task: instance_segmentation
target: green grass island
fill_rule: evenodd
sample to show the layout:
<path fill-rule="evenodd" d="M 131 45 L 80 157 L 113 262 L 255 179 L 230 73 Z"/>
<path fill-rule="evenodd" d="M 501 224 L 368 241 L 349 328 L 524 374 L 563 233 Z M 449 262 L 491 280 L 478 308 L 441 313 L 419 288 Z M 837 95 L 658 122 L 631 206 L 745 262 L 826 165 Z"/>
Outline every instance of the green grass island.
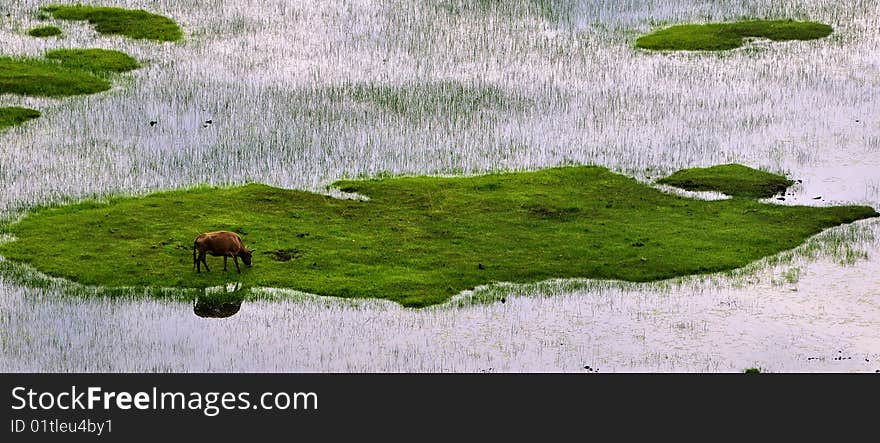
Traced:
<path fill-rule="evenodd" d="M 27 121 L 34 119 L 39 118 L 41 114 L 39 111 L 32 109 L 20 107 L 0 107 L 0 130 L 10 127 L 19 125 Z"/>
<path fill-rule="evenodd" d="M 568 166 L 529 172 L 497 173 L 464 177 L 403 177 L 336 181 L 332 186 L 345 192 L 361 194 L 369 199 L 340 199 L 316 193 L 281 189 L 259 184 L 230 187 L 202 187 L 38 209 L 2 230 L 15 239 L 0 246 L 0 254 L 11 260 L 26 263 L 44 273 L 83 284 L 107 287 L 153 287 L 208 288 L 235 282 L 248 286 L 288 288 L 326 296 L 388 299 L 412 308 L 441 303 L 462 291 L 497 282 L 527 283 L 559 278 L 613 279 L 640 282 L 729 270 L 797 246 L 824 229 L 880 215 L 870 206 L 811 207 L 768 204 L 749 198 L 706 201 L 671 194 L 598 166 Z M 200 232 L 224 230 L 239 232 L 247 246 L 255 250 L 252 268 L 222 272 L 222 258 L 209 257 L 212 272 L 196 273 L 193 267 L 193 241 Z M 739 168 L 744 195 L 757 195 L 751 189 L 760 171 Z M 737 180 L 728 172 L 718 189 L 736 193 Z"/>
<path fill-rule="evenodd" d="M 783 192 L 795 183 L 783 176 L 737 164 L 727 164 L 703 168 L 691 168 L 680 170 L 669 176 L 659 179 L 658 183 L 672 186 L 691 191 L 713 191 L 722 193 L 735 198 L 768 198 Z"/>
<path fill-rule="evenodd" d="M 42 7 L 41 11 L 52 15 L 57 20 L 86 21 L 93 25 L 98 33 L 110 35 L 120 35 L 134 39 L 142 39 L 163 42 L 170 42 L 179 41 L 183 36 L 182 30 L 175 21 L 167 17 L 146 11 L 113 7 L 73 5 L 53 5 Z"/>
<path fill-rule="evenodd" d="M 750 20 L 728 23 L 688 24 L 671 26 L 640 37 L 635 41 L 635 46 L 643 49 L 663 51 L 719 51 L 742 47 L 746 38 L 765 38 L 773 41 L 812 40 L 828 37 L 833 31 L 832 27 L 818 22 L 786 20 Z"/>
<path fill-rule="evenodd" d="M 136 59 L 125 53 L 120 51 L 95 48 L 90 49 L 58 49 L 47 51 L 45 55 L 46 59 L 57 60 L 63 67 L 85 71 L 101 75 L 105 75 L 111 73 L 119 73 L 131 71 L 140 67 Z"/>
<path fill-rule="evenodd" d="M 57 98 L 98 93 L 111 89 L 111 84 L 108 78 L 111 73 L 122 73 L 141 67 L 134 58 L 120 51 L 101 49 L 54 49 L 46 52 L 45 59 L 0 57 L 0 93 Z M 18 107 L 0 107 L 0 130 L 40 117 L 40 111 Z"/>
<path fill-rule="evenodd" d="M 7 93 L 20 95 L 50 97 L 62 97 L 97 93 L 110 89 L 111 85 L 109 81 L 90 72 L 75 68 L 66 67 L 54 60 L 25 58 L 0 57 L 0 94 Z"/>
<path fill-rule="evenodd" d="M 41 38 L 49 37 L 58 36 L 62 34 L 62 30 L 55 26 L 41 26 L 30 29 L 27 33 L 29 36 Z"/>
<path fill-rule="evenodd" d="M 0 56 L 0 94 L 13 94 L 56 98 L 99 93 L 111 89 L 111 84 L 108 79 L 112 73 L 123 73 L 139 68 L 137 60 L 121 51 L 104 49 L 62 49 L 47 50 L 44 59 Z M 54 5 L 41 8 L 41 14 L 51 14 L 54 18 L 62 20 L 85 20 L 96 26 L 97 31 L 104 34 L 118 34 L 137 39 L 148 39 L 160 41 L 176 41 L 182 37 L 182 31 L 172 19 L 144 11 L 107 7 Z M 16 107 L 0 108 L 0 130 L 40 117 L 40 111 Z M 29 30 L 28 34 L 35 37 L 60 36 L 61 30 L 54 26 L 41 26 Z"/>

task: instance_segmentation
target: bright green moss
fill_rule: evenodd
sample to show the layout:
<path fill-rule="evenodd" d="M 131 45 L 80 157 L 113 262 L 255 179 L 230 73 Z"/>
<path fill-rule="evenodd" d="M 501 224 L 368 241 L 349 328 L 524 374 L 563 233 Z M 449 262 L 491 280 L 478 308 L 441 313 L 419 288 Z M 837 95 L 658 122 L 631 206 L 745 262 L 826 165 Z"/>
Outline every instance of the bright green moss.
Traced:
<path fill-rule="evenodd" d="M 39 111 L 27 108 L 17 107 L 0 107 L 0 130 L 21 124 L 32 119 L 39 118 L 41 114 Z"/>
<path fill-rule="evenodd" d="M 370 201 L 336 199 L 322 195 L 255 184 L 229 188 L 205 188 L 157 193 L 144 197 L 115 199 L 105 204 L 89 203 L 39 210 L 6 229 L 17 239 L 0 246 L 0 253 L 10 259 L 25 262 L 46 273 L 90 285 L 201 288 L 237 281 L 246 286 L 284 287 L 327 296 L 384 298 L 415 307 L 440 303 L 461 291 L 494 282 L 533 282 L 556 278 L 586 278 L 649 281 L 732 269 L 801 244 L 807 238 L 827 228 L 878 215 L 872 207 L 812 207 L 772 205 L 745 199 L 710 201 L 689 199 L 665 193 L 601 167 L 564 167 L 532 172 L 495 174 L 458 178 L 414 177 L 336 182 L 335 187 L 368 196 Z M 196 273 L 193 268 L 192 243 L 200 232 L 229 229 L 241 233 L 246 245 L 254 249 L 253 268 L 222 273 L 222 259 L 209 257 L 212 272 Z"/>
<path fill-rule="evenodd" d="M 176 41 L 181 39 L 183 34 L 178 24 L 169 18 L 142 10 L 137 10 L 109 7 L 52 5 L 41 8 L 56 19 L 67 20 L 86 21 L 95 26 L 96 31 L 103 34 L 112 34 L 123 35 L 135 39 L 144 39 L 160 41 Z"/>
<path fill-rule="evenodd" d="M 750 37 L 766 38 L 774 41 L 809 40 L 824 38 L 833 33 L 833 28 L 825 24 L 814 22 L 801 22 L 789 20 L 757 20 L 732 23 L 692 24 L 672 26 L 641 37 L 636 41 L 636 47 L 654 50 L 705 50 L 710 51 L 734 49 L 743 45 L 743 39 Z"/>
<path fill-rule="evenodd" d="M 736 164 L 729 164 L 703 168 L 694 168 L 681 170 L 665 178 L 658 180 L 659 183 L 665 184 L 692 191 L 714 191 L 723 193 L 733 197 L 756 198 L 767 198 L 785 191 L 793 182 L 782 176 Z"/>

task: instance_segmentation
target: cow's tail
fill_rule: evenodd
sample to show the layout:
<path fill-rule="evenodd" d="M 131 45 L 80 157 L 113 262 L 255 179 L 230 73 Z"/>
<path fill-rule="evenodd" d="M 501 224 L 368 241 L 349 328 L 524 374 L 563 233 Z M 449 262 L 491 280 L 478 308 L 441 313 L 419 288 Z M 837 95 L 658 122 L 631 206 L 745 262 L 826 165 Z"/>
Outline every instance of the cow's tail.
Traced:
<path fill-rule="evenodd" d="M 197 267 L 197 245 L 198 245 L 197 241 L 195 241 L 193 247 L 193 269 L 196 269 Z"/>

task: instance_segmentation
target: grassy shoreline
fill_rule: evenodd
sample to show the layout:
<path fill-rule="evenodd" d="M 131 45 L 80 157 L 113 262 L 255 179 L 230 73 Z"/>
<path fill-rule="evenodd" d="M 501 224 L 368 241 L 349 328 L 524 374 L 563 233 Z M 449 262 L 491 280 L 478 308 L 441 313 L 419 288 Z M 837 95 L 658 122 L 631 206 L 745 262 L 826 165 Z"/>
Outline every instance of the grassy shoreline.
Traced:
<path fill-rule="evenodd" d="M 205 288 L 237 281 L 249 286 L 288 288 L 321 295 L 356 298 L 384 298 L 415 308 L 441 303 L 464 290 L 495 282 L 529 283 L 555 278 L 596 278 L 638 282 L 730 270 L 799 245 L 809 237 L 829 227 L 879 215 L 873 208 L 854 206 L 821 208 L 771 205 L 745 199 L 709 202 L 670 195 L 604 168 L 583 166 L 458 178 L 410 177 L 335 182 L 335 188 L 368 196 L 370 201 L 344 200 L 307 192 L 286 190 L 255 184 L 229 188 L 200 188 L 41 209 L 5 229 L 17 239 L 0 246 L 0 253 L 10 259 L 30 264 L 42 272 L 84 284 L 110 286 Z M 211 274 L 192 272 L 192 239 L 200 232 L 225 228 L 241 233 L 247 246 L 257 249 L 252 270 L 223 273 L 220 258 L 213 258 Z"/>

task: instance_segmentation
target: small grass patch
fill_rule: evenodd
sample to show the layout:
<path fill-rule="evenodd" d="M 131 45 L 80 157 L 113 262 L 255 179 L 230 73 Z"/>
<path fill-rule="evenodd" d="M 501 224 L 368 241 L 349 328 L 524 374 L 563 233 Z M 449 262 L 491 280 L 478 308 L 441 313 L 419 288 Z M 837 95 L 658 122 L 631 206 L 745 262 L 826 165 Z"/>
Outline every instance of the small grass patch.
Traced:
<path fill-rule="evenodd" d="M 137 60 L 125 53 L 117 50 L 95 49 L 58 49 L 45 52 L 47 58 L 59 61 L 61 65 L 68 68 L 84 70 L 99 74 L 106 74 L 112 72 L 120 73 L 136 69 L 139 67 Z"/>
<path fill-rule="evenodd" d="M 28 31 L 28 35 L 42 38 L 47 37 L 58 36 L 62 34 L 62 30 L 55 26 L 41 26 L 33 28 Z"/>
<path fill-rule="evenodd" d="M 802 22 L 790 20 L 755 20 L 730 23 L 691 24 L 673 26 L 642 36 L 636 40 L 636 47 L 653 50 L 698 50 L 713 51 L 734 49 L 742 46 L 745 38 L 765 38 L 774 41 L 809 40 L 824 38 L 833 33 L 833 28 L 825 24 L 814 22 Z"/>
<path fill-rule="evenodd" d="M 369 103 L 396 114 L 415 120 L 430 116 L 443 115 L 466 116 L 484 109 L 493 109 L 506 110 L 522 105 L 523 100 L 513 97 L 508 97 L 500 88 L 487 85 L 469 85 L 452 81 L 443 81 L 439 82 L 417 82 L 398 85 L 346 84 L 328 89 L 331 97 L 346 97 L 360 102 Z"/>
<path fill-rule="evenodd" d="M 70 6 L 62 5 L 54 5 L 41 8 L 42 10 L 51 14 L 55 19 L 64 20 L 87 21 L 95 27 L 96 31 L 102 34 L 111 34 L 122 35 L 135 39 L 144 39 L 160 41 L 177 41 L 181 39 L 183 34 L 176 22 L 169 18 L 142 10 L 134 10 L 121 8 L 74 5 Z"/>
<path fill-rule="evenodd" d="M 0 107 L 0 130 L 21 124 L 27 121 L 34 119 L 39 118 L 41 114 L 39 111 L 27 108 L 17 107 Z"/>
<path fill-rule="evenodd" d="M 147 196 L 40 209 L 4 229 L 16 239 L 0 246 L 0 255 L 29 264 L 47 274 L 90 285 L 110 287 L 157 287 L 206 288 L 236 282 L 249 286 L 289 288 L 315 294 L 354 298 L 385 298 L 414 308 L 439 303 L 464 290 L 495 282 L 529 283 L 555 278 L 615 279 L 640 282 L 729 270 L 794 247 L 827 228 L 879 215 L 873 208 L 861 206 L 821 207 L 781 206 L 744 199 L 709 201 L 690 199 L 666 193 L 600 167 L 577 166 L 531 172 L 494 174 L 472 177 L 408 177 L 334 182 L 335 187 L 368 196 L 369 201 L 336 199 L 328 196 L 255 184 L 225 188 L 201 188 L 157 193 Z M 195 273 L 192 261 L 193 240 L 199 233 L 214 230 L 238 231 L 254 253 L 254 268 L 223 273 L 220 258 L 210 257 L 212 272 Z"/>
<path fill-rule="evenodd" d="M 110 83 L 106 80 L 88 72 L 63 66 L 55 61 L 34 59 L 16 59 L 5 57 L 0 59 L 0 93 L 9 93 L 33 96 L 59 97 L 86 94 L 92 94 L 110 89 Z"/>
<path fill-rule="evenodd" d="M 749 198 L 768 198 L 786 190 L 794 182 L 782 176 L 736 164 L 729 164 L 703 168 L 691 168 L 678 171 L 668 177 L 662 178 L 657 182 L 692 191 L 714 191 L 723 193 L 732 197 Z"/>

